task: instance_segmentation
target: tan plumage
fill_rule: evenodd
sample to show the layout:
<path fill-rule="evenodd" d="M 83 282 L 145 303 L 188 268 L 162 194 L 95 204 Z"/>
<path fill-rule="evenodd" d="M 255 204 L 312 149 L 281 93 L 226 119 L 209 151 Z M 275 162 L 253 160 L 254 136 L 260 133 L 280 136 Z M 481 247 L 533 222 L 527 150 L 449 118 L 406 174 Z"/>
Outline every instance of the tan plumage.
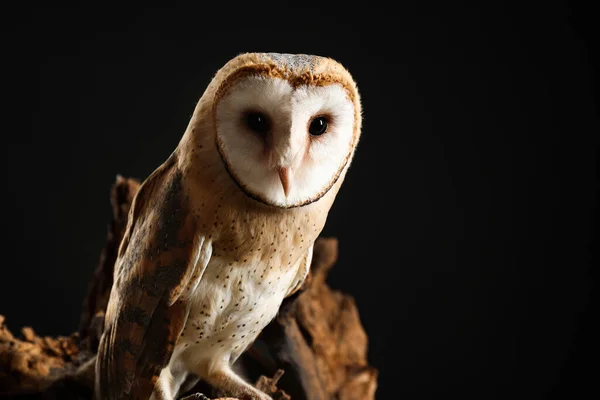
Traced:
<path fill-rule="evenodd" d="M 352 77 L 341 65 L 331 59 L 304 55 L 250 53 L 237 56 L 218 71 L 197 105 L 188 127 L 175 151 L 142 185 L 133 203 L 125 236 L 121 245 L 96 364 L 96 395 L 98 399 L 173 399 L 189 387 L 198 376 L 233 396 L 262 400 L 270 398 L 245 382 L 230 369 L 231 365 L 276 314 L 282 299 L 298 289 L 305 279 L 311 260 L 313 243 L 321 231 L 351 161 L 361 130 L 361 109 L 359 95 Z M 243 116 L 257 108 L 270 122 L 264 131 L 248 133 L 241 116 L 238 122 L 238 106 L 243 108 Z M 313 135 L 314 109 L 330 128 L 321 136 Z"/>

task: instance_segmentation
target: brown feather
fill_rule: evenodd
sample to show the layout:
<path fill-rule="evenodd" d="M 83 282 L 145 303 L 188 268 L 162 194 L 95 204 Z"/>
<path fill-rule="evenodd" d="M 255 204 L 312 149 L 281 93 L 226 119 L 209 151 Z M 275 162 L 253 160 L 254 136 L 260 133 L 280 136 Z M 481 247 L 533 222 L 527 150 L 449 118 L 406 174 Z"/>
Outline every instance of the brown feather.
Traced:
<path fill-rule="evenodd" d="M 136 196 L 130 215 L 130 219 L 115 268 L 115 283 L 111 292 L 105 325 L 105 332 L 100 343 L 96 370 L 98 379 L 97 392 L 98 398 L 111 400 L 127 398 L 147 399 L 152 391 L 156 379 L 169 360 L 176 340 L 185 324 L 185 306 L 177 298 L 194 270 L 197 248 L 195 237 L 195 221 L 191 218 L 183 189 L 182 176 L 177 164 L 177 157 L 175 153 L 145 181 Z"/>

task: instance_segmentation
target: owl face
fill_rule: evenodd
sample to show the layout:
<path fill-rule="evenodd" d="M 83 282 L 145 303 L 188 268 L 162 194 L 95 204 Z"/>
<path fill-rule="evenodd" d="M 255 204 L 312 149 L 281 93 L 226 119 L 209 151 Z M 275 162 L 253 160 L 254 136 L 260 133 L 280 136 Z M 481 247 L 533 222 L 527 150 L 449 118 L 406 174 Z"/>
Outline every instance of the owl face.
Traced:
<path fill-rule="evenodd" d="M 297 207 L 316 201 L 328 192 L 347 166 L 356 143 L 356 107 L 347 88 L 340 82 L 331 81 L 325 84 L 296 83 L 291 79 L 270 74 L 251 73 L 235 79 L 216 100 L 214 106 L 214 116 L 218 148 L 227 170 L 238 185 L 247 195 L 269 205 L 285 208 Z"/>

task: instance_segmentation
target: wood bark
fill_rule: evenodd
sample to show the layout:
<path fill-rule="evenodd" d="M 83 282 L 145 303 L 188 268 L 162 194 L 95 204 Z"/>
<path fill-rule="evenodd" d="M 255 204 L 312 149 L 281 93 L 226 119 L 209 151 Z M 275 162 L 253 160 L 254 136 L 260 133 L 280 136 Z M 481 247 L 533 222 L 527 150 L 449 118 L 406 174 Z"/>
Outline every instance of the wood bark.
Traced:
<path fill-rule="evenodd" d="M 327 274 L 337 260 L 338 241 L 333 238 L 319 238 L 315 244 L 313 261 L 308 278 L 299 292 L 284 301 L 278 315 L 263 331 L 256 341 L 240 358 L 235 367 L 248 380 L 277 400 L 370 400 L 375 398 L 378 371 L 367 362 L 368 338 L 361 324 L 357 309 L 352 296 L 330 289 L 326 283 Z M 126 226 L 129 207 L 139 187 L 138 180 L 118 176 L 110 194 L 113 216 L 108 229 L 107 241 L 101 252 L 99 261 L 88 286 L 88 293 L 83 302 L 79 330 L 67 336 L 39 337 L 31 327 L 24 327 L 18 336 L 13 335 L 5 324 L 5 318 L 0 314 L 0 398 L 59 400 L 93 400 L 94 369 L 88 367 L 93 363 L 101 332 L 104 313 L 112 283 L 113 269 L 121 239 Z M 189 394 L 200 392 L 211 398 L 226 398 L 202 381 Z"/>

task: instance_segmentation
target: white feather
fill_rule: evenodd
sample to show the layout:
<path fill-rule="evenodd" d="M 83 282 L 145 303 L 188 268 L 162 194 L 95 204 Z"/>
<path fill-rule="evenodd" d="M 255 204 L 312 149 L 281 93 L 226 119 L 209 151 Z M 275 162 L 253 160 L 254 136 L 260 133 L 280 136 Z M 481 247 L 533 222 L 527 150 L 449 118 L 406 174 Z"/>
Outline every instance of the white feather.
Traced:
<path fill-rule="evenodd" d="M 295 89 L 284 79 L 259 76 L 251 76 L 240 80 L 218 103 L 216 113 L 217 134 L 221 143 L 224 158 L 231 172 L 245 190 L 271 204 L 286 207 L 298 205 L 318 199 L 329 189 L 351 152 L 355 118 L 353 104 L 344 88 L 338 84 L 323 86 L 301 86 Z M 244 114 L 248 111 L 259 111 L 267 115 L 271 122 L 272 128 L 268 142 L 245 126 Z M 317 137 L 311 137 L 308 131 L 309 122 L 318 115 L 326 115 L 331 117 L 327 132 Z M 291 167 L 290 190 L 286 198 L 277 170 L 279 166 Z M 271 152 L 264 153 L 269 143 Z"/>
<path fill-rule="evenodd" d="M 189 371 L 201 371 L 205 376 L 216 370 L 229 367 L 256 338 L 262 330 L 276 315 L 283 299 L 292 283 L 297 278 L 299 264 L 289 269 L 276 279 L 267 275 L 269 267 L 276 265 L 278 259 L 266 264 L 260 257 L 248 259 L 247 263 L 232 262 L 228 259 L 212 256 L 203 277 L 190 297 L 188 319 L 183 333 L 177 342 L 169 364 L 161 373 L 160 381 L 172 393 L 178 393 Z M 266 274 L 264 279 L 250 278 L 254 271 Z"/>

